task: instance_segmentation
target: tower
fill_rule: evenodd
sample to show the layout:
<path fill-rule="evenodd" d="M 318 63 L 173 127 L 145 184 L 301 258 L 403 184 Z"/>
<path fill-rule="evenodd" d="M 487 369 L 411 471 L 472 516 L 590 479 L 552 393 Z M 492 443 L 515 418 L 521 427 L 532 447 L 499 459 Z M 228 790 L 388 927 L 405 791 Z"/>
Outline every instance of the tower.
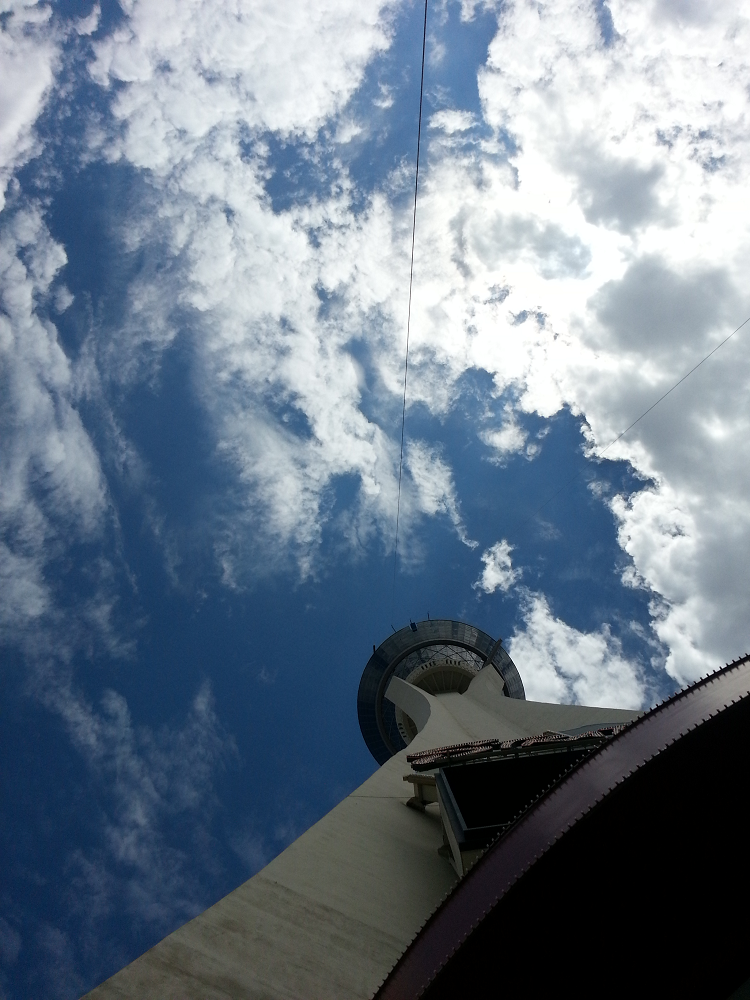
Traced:
<path fill-rule="evenodd" d="M 750 658 L 742 659 L 648 713 L 527 701 L 518 669 L 497 640 L 459 621 L 413 622 L 375 648 L 361 678 L 357 709 L 364 739 L 381 767 L 360 786 L 255 876 L 90 993 L 89 998 L 307 998 L 495 996 L 500 982 L 509 996 L 577 984 L 606 973 L 609 993 L 639 981 L 640 967 L 616 968 L 618 942 L 642 939 L 643 911 L 634 924 L 632 906 L 646 911 L 658 905 L 659 891 L 643 884 L 656 873 L 683 910 L 673 918 L 681 930 L 690 916 L 685 887 L 704 905 L 725 904 L 733 892 L 748 889 L 741 794 L 727 795 L 731 784 L 746 781 L 745 731 L 750 718 Z M 744 917 L 705 954 L 691 947 L 691 976 L 713 974 L 714 995 L 727 996 L 744 978 Z M 680 843 L 679 865 L 694 853 L 689 872 L 667 870 L 668 844 Z M 700 844 L 716 846 L 718 837 L 727 845 L 723 856 L 699 857 Z M 583 934 L 587 943 L 584 964 L 571 962 Z M 607 942 L 607 925 L 620 935 Z"/>

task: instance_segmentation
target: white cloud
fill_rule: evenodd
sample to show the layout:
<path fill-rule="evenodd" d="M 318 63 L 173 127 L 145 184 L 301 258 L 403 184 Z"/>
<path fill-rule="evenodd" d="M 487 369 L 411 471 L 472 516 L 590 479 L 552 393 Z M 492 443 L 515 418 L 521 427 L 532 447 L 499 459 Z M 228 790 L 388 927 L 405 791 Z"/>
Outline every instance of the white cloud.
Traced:
<path fill-rule="evenodd" d="M 36 311 L 36 302 L 49 299 L 57 273 L 66 261 L 64 251 L 50 236 L 37 207 L 29 207 L 8 215 L 0 232 L 0 361 L 2 396 L 0 424 L 3 446 L 0 455 L 0 627 L 5 636 L 22 643 L 26 629 L 36 629 L 41 615 L 54 611 L 55 602 L 46 579 L 47 565 L 71 542 L 90 542 L 100 538 L 105 522 L 107 493 L 97 454 L 76 409 L 77 390 L 72 367 L 60 345 L 54 326 Z"/>
<path fill-rule="evenodd" d="M 513 547 L 503 538 L 484 552 L 481 558 L 484 564 L 484 568 L 480 577 L 473 585 L 473 589 L 480 589 L 488 594 L 494 593 L 498 589 L 506 593 L 521 576 L 521 571 L 513 568 L 511 554 Z"/>
<path fill-rule="evenodd" d="M 623 656 L 619 643 L 610 633 L 606 625 L 593 633 L 582 633 L 554 617 L 544 596 L 530 592 L 526 594 L 524 614 L 525 629 L 515 631 L 508 644 L 509 652 L 521 671 L 527 697 L 531 700 L 559 703 L 571 703 L 611 707 L 640 708 L 647 697 L 640 669 Z"/>
<path fill-rule="evenodd" d="M 51 7 L 33 0 L 3 0 L 0 8 L 3 18 L 0 28 L 0 129 L 0 211 L 4 208 L 7 184 L 14 170 L 28 160 L 38 148 L 32 130 L 50 89 L 58 56 L 58 44 L 46 27 L 51 14 Z"/>
<path fill-rule="evenodd" d="M 429 516 L 434 516 L 441 513 L 448 516 L 462 542 L 470 548 L 475 548 L 479 543 L 468 538 L 462 519 L 451 470 L 435 448 L 420 440 L 410 440 L 407 445 L 405 463 L 411 478 L 418 508 L 423 513 Z"/>
<path fill-rule="evenodd" d="M 225 125 L 313 135 L 328 117 L 340 109 L 360 82 L 366 63 L 388 44 L 388 26 L 384 18 L 390 3 L 363 5 L 350 0 L 282 4 L 268 0 L 242 7 L 231 0 L 221 2 L 162 0 L 131 0 L 123 6 L 129 18 L 123 27 L 96 45 L 96 60 L 90 69 L 94 78 L 106 86 L 112 81 L 126 84 L 115 103 L 115 112 L 128 124 L 122 152 L 133 163 L 164 174 L 210 135 L 212 129 Z"/>
<path fill-rule="evenodd" d="M 327 497 L 338 476 L 355 475 L 360 480 L 360 500 L 350 533 L 361 540 L 379 531 L 390 546 L 396 510 L 397 446 L 362 410 L 362 370 L 350 354 L 351 340 L 370 341 L 375 348 L 376 375 L 397 395 L 400 375 L 392 346 L 400 353 L 403 331 L 391 323 L 395 283 L 405 301 L 404 267 L 394 283 L 394 263 L 404 264 L 409 241 L 406 224 L 393 240 L 391 212 L 383 196 L 377 196 L 362 217 L 352 218 L 347 180 L 331 198 L 274 214 L 262 185 L 268 167 L 262 142 L 254 146 L 248 127 L 312 135 L 328 116 L 335 115 L 360 82 L 364 66 L 387 43 L 388 5 L 372 8 L 345 2 L 324 7 L 292 5 L 287 14 L 261 6 L 236 16 L 230 8 L 197 2 L 173 9 L 140 1 L 130 5 L 127 26 L 97 46 L 95 79 L 122 83 L 112 107 L 126 126 L 118 154 L 149 170 L 154 200 L 129 219 L 129 249 L 148 247 L 160 262 L 130 287 L 130 316 L 113 342 L 124 355 L 107 363 L 122 379 L 140 375 L 139 356 L 153 358 L 172 341 L 175 329 L 169 310 L 192 309 L 198 393 L 213 426 L 219 452 L 236 466 L 248 514 L 257 515 L 254 543 L 265 533 L 278 553 L 293 553 L 303 574 L 311 573 L 325 520 Z M 464 537 L 454 493 L 438 465 L 417 487 L 415 511 L 446 512 Z M 238 581 L 237 540 L 228 526 L 228 540 L 216 542 L 227 583 Z M 331 298 L 326 315 L 321 309 L 320 290 Z M 224 46 L 229 30 L 237 37 Z"/>
<path fill-rule="evenodd" d="M 486 428 L 479 433 L 480 438 L 493 452 L 492 461 L 498 464 L 502 464 L 507 461 L 509 457 L 523 451 L 526 445 L 528 434 L 518 422 L 512 405 L 508 404 L 504 408 L 504 418 L 500 428 Z M 532 446 L 531 458 L 537 449 Z"/>
<path fill-rule="evenodd" d="M 498 30 L 479 80 L 483 119 L 497 137 L 466 148 L 427 139 L 416 248 L 409 400 L 442 415 L 454 404 L 459 376 L 473 367 L 492 372 L 498 394 L 512 389 L 515 409 L 550 416 L 566 405 L 589 422 L 591 451 L 598 452 L 750 310 L 743 282 L 750 254 L 747 220 L 748 6 L 714 4 L 702 19 L 670 16 L 663 5 L 612 0 L 614 35 L 605 45 L 594 4 L 563 0 L 541 5 L 518 0 L 498 8 Z M 238 468 L 249 510 L 263 509 L 268 532 L 294 551 L 308 573 L 326 516 L 324 498 L 339 475 L 354 474 L 362 483 L 354 538 L 381 531 L 395 517 L 396 428 L 362 413 L 362 372 L 348 354 L 353 340 L 368 347 L 379 400 L 398 399 L 407 265 L 409 221 L 387 198 L 409 187 L 400 172 L 358 217 L 351 214 L 351 183 L 343 171 L 331 192 L 282 213 L 273 213 L 262 187 L 267 158 L 251 138 L 263 129 L 311 137 L 324 122 L 334 125 L 368 60 L 388 43 L 387 7 L 305 6 L 290 20 L 282 10 L 275 29 L 263 5 L 241 17 L 230 7 L 195 2 L 175 8 L 137 0 L 128 7 L 129 21 L 115 36 L 99 44 L 94 74 L 102 83 L 119 82 L 113 106 L 125 129 L 115 153 L 148 170 L 155 190 L 149 225 L 137 223 L 133 246 L 166 241 L 172 252 L 170 268 L 133 289 L 133 306 L 154 323 L 132 322 L 134 345 L 165 345 L 173 334 L 165 301 L 195 310 L 202 398 L 223 452 Z M 746 648 L 749 585 L 738 569 L 749 550 L 747 355 L 731 345 L 606 455 L 628 460 L 656 485 L 646 498 L 616 501 L 621 543 L 634 560 L 634 579 L 653 590 L 656 634 L 670 645 L 669 673 L 685 679 Z M 523 433 L 511 410 L 501 428 L 479 430 L 497 458 L 521 449 Z M 674 509 L 684 518 L 687 542 L 670 543 Z M 448 510 L 427 491 L 414 509 Z M 466 122 L 443 114 L 435 122 L 451 128 Z M 509 163 L 504 156 L 503 132 L 515 143 Z"/>
<path fill-rule="evenodd" d="M 522 451 L 526 442 L 527 435 L 523 428 L 513 419 L 506 421 L 499 429 L 483 431 L 480 435 L 483 442 L 499 454 L 497 459 L 501 460 L 508 456 Z"/>
<path fill-rule="evenodd" d="M 93 34 L 98 28 L 101 15 L 101 8 L 99 3 L 95 3 L 89 15 L 78 20 L 75 27 L 76 32 L 80 35 L 85 36 Z"/>
<path fill-rule="evenodd" d="M 439 129 L 450 135 L 456 132 L 462 132 L 472 128 L 475 123 L 474 115 L 468 112 L 450 109 L 437 112 L 430 117 L 429 123 L 431 128 Z"/>
<path fill-rule="evenodd" d="M 511 388 L 518 408 L 548 417 L 564 405 L 587 418 L 596 454 L 750 312 L 744 277 L 750 257 L 746 178 L 749 163 L 747 74 L 750 9 L 747 4 L 713 5 L 700 21 L 667 17 L 660 5 L 612 2 L 615 36 L 608 46 L 601 35 L 594 5 L 562 0 L 542 5 L 518 0 L 499 11 L 499 29 L 479 79 L 485 122 L 510 134 L 516 148 L 506 165 L 491 142 L 468 151 L 429 146 L 420 201 L 412 348 L 424 367 L 439 372 L 447 397 L 459 376 L 473 366 L 493 373 L 498 393 Z M 636 577 L 654 592 L 654 628 L 671 651 L 666 668 L 675 678 L 686 681 L 747 648 L 746 612 L 750 589 L 738 566 L 750 553 L 748 355 L 736 338 L 606 455 L 629 460 L 656 488 L 643 497 L 615 503 L 622 546 L 634 558 Z M 488 447 L 519 449 L 522 437 L 511 421 L 498 431 L 479 431 Z M 427 378 L 413 390 L 421 402 L 439 412 L 442 401 Z M 679 511 L 684 534 L 675 542 L 673 511 Z"/>
<path fill-rule="evenodd" d="M 197 852 L 189 863 L 184 844 L 171 844 L 165 835 L 165 819 L 183 813 L 192 815 L 196 842 L 209 831 L 216 771 L 237 753 L 233 739 L 224 732 L 216 716 L 210 686 L 205 682 L 195 697 L 184 724 L 179 728 L 164 726 L 158 732 L 134 725 L 125 699 L 114 690 L 105 691 L 98 709 L 76 692 L 70 679 L 59 672 L 37 677 L 36 691 L 42 703 L 61 718 L 77 750 L 81 753 L 106 811 L 100 846 L 88 852 L 75 851 L 69 862 L 77 892 L 88 907 L 81 915 L 88 934 L 93 934 L 99 921 L 117 911 L 163 932 L 202 909 L 201 882 L 203 871 L 194 867 L 201 854 Z M 212 868 L 213 860 L 208 855 L 202 859 L 206 868 Z"/>

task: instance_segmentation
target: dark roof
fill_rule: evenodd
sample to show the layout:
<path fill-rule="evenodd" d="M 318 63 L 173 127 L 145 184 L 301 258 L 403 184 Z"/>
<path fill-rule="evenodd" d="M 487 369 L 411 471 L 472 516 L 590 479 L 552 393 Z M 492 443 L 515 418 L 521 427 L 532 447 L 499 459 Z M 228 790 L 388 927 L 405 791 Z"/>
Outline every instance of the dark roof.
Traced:
<path fill-rule="evenodd" d="M 421 930 L 376 995 L 381 1000 L 424 998 L 567 995 L 592 989 L 617 996 L 729 996 L 750 977 L 746 906 L 750 890 L 750 864 L 747 858 L 747 788 L 750 761 L 750 656 L 746 656 L 680 693 L 625 727 L 546 792 L 485 852 Z"/>

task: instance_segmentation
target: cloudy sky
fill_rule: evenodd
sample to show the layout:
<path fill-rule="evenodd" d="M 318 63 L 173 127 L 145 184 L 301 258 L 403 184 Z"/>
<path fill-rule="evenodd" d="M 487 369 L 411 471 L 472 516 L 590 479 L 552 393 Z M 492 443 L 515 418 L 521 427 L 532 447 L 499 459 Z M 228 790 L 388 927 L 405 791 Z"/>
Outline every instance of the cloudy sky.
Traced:
<path fill-rule="evenodd" d="M 419 0 L 0 0 L 0 773 L 1 777 L 0 998 L 75 998 L 253 873 L 374 770 L 356 723 L 356 686 L 372 646 L 413 617 L 460 617 L 504 638 L 532 699 L 644 707 L 749 648 L 750 585 L 750 327 L 740 332 L 615 445 L 614 438 L 750 315 L 748 210 L 750 4 L 695 0 L 433 0 L 429 13 L 398 574 L 393 567 L 423 6 Z"/>

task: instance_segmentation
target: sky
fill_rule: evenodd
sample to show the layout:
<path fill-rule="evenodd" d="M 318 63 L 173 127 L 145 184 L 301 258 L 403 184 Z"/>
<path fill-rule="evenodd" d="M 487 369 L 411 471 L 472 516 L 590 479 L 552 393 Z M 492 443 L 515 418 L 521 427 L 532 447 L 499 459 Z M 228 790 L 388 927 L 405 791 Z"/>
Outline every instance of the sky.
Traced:
<path fill-rule="evenodd" d="M 750 326 L 739 332 L 620 440 L 616 437 L 749 316 L 750 3 L 715 0 L 432 0 L 429 10 L 398 558 L 394 560 L 423 8 L 419 0 L 58 0 L 0 0 L 0 857 L 0 998 L 77 998 L 258 870 L 375 770 L 356 724 L 356 687 L 373 645 L 414 618 L 460 618 L 504 639 L 531 699 L 645 708 L 750 648 L 747 609 L 750 602 Z"/>

